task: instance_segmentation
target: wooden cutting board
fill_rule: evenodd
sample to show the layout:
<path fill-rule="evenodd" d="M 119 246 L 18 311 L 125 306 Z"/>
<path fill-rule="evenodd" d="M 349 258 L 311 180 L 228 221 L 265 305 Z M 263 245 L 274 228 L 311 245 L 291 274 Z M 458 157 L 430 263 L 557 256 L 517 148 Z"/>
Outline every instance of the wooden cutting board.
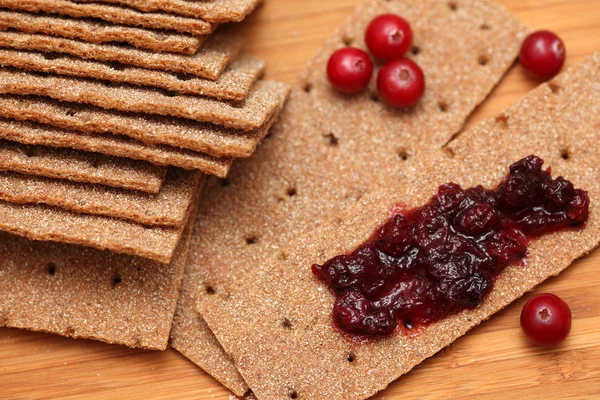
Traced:
<path fill-rule="evenodd" d="M 520 300 L 396 382 L 374 399 L 433 399 L 600 399 L 600 263 L 600 250 L 571 266 L 563 275 L 544 283 L 536 292 L 553 292 L 564 298 L 572 308 L 574 319 L 572 335 L 559 348 L 541 349 L 528 344 L 519 329 L 519 313 L 526 299 Z M 175 351 L 147 352 L 90 341 L 70 339 L 12 329 L 0 329 L 0 399 L 58 398 L 79 399 L 202 399 L 227 400 L 231 398 L 227 390 Z M 249 51 L 268 60 L 268 78 L 292 82 L 300 69 L 317 51 L 325 39 L 352 11 L 358 0 L 267 0 L 265 5 L 242 27 L 249 39 Z M 594 51 L 600 51 L 600 0 L 501 0 L 507 7 L 532 27 L 554 30 L 564 39 L 568 52 L 568 65 L 573 65 Z M 472 117 L 470 124 L 495 114 L 538 84 L 526 76 L 519 65 L 513 68 L 487 101 Z"/>

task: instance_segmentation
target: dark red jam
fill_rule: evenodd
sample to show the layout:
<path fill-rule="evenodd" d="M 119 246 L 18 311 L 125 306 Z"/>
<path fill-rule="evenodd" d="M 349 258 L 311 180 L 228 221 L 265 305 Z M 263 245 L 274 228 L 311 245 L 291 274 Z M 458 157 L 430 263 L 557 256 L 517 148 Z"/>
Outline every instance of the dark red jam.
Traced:
<path fill-rule="evenodd" d="M 589 195 L 563 178 L 551 179 L 550 170 L 542 170 L 543 160 L 535 156 L 530 156 L 510 166 L 509 176 L 494 190 L 487 190 L 480 186 L 465 190 L 453 182 L 440 186 L 438 194 L 422 207 L 393 215 L 374 234 L 369 240 L 351 253 L 338 256 L 321 265 L 313 265 L 312 270 L 337 296 L 333 310 L 334 324 L 344 332 L 361 336 L 388 335 L 394 332 L 399 324 L 409 328 L 426 325 L 463 310 L 477 307 L 492 287 L 495 278 L 507 265 L 518 262 L 526 256 L 528 243 L 531 238 L 549 232 L 583 225 L 589 216 Z"/>

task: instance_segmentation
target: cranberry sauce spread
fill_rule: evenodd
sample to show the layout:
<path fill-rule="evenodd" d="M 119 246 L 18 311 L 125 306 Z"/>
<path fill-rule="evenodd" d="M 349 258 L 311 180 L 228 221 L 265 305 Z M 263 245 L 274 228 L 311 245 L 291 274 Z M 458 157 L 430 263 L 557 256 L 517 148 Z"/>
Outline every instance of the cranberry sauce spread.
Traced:
<path fill-rule="evenodd" d="M 400 323 L 409 328 L 416 325 L 425 325 L 466 309 L 477 307 L 493 286 L 494 278 L 508 265 L 522 260 L 526 254 L 529 239 L 544 233 L 583 224 L 588 218 L 589 200 L 587 192 L 574 188 L 573 184 L 561 177 L 552 180 L 550 169 L 542 170 L 543 160 L 535 156 L 530 156 L 510 166 L 509 176 L 494 190 L 486 190 L 480 186 L 466 190 L 451 182 L 440 187 L 437 195 L 422 207 L 394 215 L 381 226 L 370 239 L 350 254 L 340 255 L 321 265 L 312 265 L 313 273 L 326 283 L 337 296 L 333 310 L 333 319 L 336 326 L 347 333 L 364 336 L 392 334 Z"/>

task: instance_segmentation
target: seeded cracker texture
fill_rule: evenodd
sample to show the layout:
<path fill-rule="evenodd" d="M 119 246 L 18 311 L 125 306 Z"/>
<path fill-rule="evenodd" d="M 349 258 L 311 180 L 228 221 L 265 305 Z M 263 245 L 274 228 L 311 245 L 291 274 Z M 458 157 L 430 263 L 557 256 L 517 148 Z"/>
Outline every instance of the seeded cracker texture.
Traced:
<path fill-rule="evenodd" d="M 445 1 L 367 1 L 357 8 L 352 19 L 340 28 L 314 60 L 309 63 L 300 83 L 295 86 L 285 109 L 270 136 L 251 159 L 236 161 L 225 186 L 215 182 L 207 185 L 208 191 L 202 202 L 186 273 L 188 277 L 172 334 L 174 347 L 239 394 L 239 377 L 231 365 L 223 361 L 217 364 L 201 362 L 210 355 L 224 351 L 214 344 L 213 334 L 197 315 L 193 299 L 202 298 L 208 286 L 221 295 L 236 286 L 269 255 L 281 249 L 300 234 L 312 230 L 336 214 L 338 209 L 353 204 L 371 189 L 385 186 L 402 174 L 406 158 L 416 157 L 442 146 L 461 130 L 465 120 L 475 107 L 481 103 L 511 65 L 519 52 L 519 45 L 528 30 L 501 6 L 489 1 L 462 1 L 459 9 L 453 11 Z M 414 28 L 418 55 L 412 55 L 424 69 L 428 84 L 427 92 L 417 107 L 410 111 L 394 110 L 372 100 L 369 92 L 354 96 L 342 96 L 330 88 L 325 73 L 327 60 L 332 52 L 346 42 L 364 48 L 362 37 L 367 24 L 375 15 L 392 12 L 405 16 Z M 479 58 L 484 55 L 487 61 L 481 66 Z"/>
<path fill-rule="evenodd" d="M 222 30 L 218 30 L 208 38 L 200 50 L 193 55 L 166 53 L 159 53 L 124 45 L 87 43 L 82 41 L 38 34 L 27 34 L 18 32 L 0 31 L 0 47 L 34 51 L 46 53 L 63 53 L 86 59 L 92 59 L 102 61 L 113 61 L 145 68 L 171 71 L 190 74 L 216 80 L 225 68 L 239 53 L 242 47 L 242 41 L 240 37 Z"/>
<path fill-rule="evenodd" d="M 259 399 L 284 398 L 295 390 L 297 398 L 364 399 L 385 388 L 388 384 L 548 278 L 558 274 L 575 260 L 591 251 L 600 242 L 600 219 L 596 212 L 600 196 L 600 171 L 597 167 L 597 155 L 600 150 L 599 132 L 600 114 L 600 54 L 596 54 L 578 67 L 543 85 L 508 109 L 498 118 L 493 118 L 464 133 L 450 144 L 446 152 L 435 152 L 410 162 L 403 176 L 389 183 L 386 190 L 369 194 L 341 218 L 300 239 L 280 257 L 264 263 L 235 288 L 228 299 L 207 299 L 202 307 L 205 318 Z M 310 266 L 352 249 L 368 238 L 375 228 L 384 221 L 392 204 L 402 204 L 409 209 L 423 204 L 436 193 L 438 185 L 453 181 L 467 188 L 481 184 L 491 189 L 505 177 L 509 165 L 529 154 L 537 154 L 551 167 L 554 176 L 563 176 L 589 192 L 591 203 L 590 218 L 584 230 L 567 230 L 545 235 L 531 243 L 526 266 L 510 266 L 497 278 L 493 289 L 478 308 L 462 312 L 430 325 L 415 336 L 399 335 L 357 346 L 332 328 L 331 313 L 334 297 L 312 274 Z M 281 325 L 284 318 L 289 319 L 291 330 Z M 346 359 L 351 350 L 355 360 L 351 363 Z M 566 150 L 570 155 L 567 161 L 562 158 Z"/>
<path fill-rule="evenodd" d="M 110 188 L 106 186 L 76 183 L 39 177 L 27 176 L 10 172 L 0 173 L 0 200 L 17 204 L 43 204 L 78 213 L 99 215 L 118 218 L 150 226 L 163 226 L 182 227 L 189 207 L 197 187 L 204 178 L 201 173 L 185 171 L 171 167 L 159 194 L 154 195 L 140 192 Z"/>
<path fill-rule="evenodd" d="M 0 66 L 5 66 L 34 71 L 86 78 L 91 78 L 144 86 L 150 86 L 179 93 L 205 96 L 222 100 L 243 101 L 247 96 L 255 82 L 264 72 L 265 62 L 255 57 L 244 55 L 232 62 L 216 81 L 200 78 L 195 76 L 133 67 L 122 64 L 96 62 L 68 56 L 59 56 L 53 55 L 50 59 L 44 54 L 11 50 L 12 49 L 0 49 Z"/>
<path fill-rule="evenodd" d="M 163 13 L 146 13 L 130 8 L 98 3 L 81 4 L 66 0 L 2 0 L 2 6 L 9 9 L 38 13 L 42 12 L 51 13 L 78 18 L 93 17 L 117 24 L 136 26 L 152 29 L 167 29 L 197 35 L 211 34 L 215 25 L 198 18 L 191 18 Z"/>
<path fill-rule="evenodd" d="M 9 120 L 0 118 L 0 138 L 28 145 L 44 146 L 62 148 L 70 148 L 90 152 L 95 152 L 111 156 L 147 161 L 157 165 L 169 166 L 170 165 L 190 170 L 196 169 L 206 173 L 225 178 L 234 159 L 228 158 L 215 158 L 205 154 L 183 149 L 160 145 L 156 146 L 148 145 L 130 138 L 108 134 L 92 134 L 66 130 L 24 121 Z M 272 124 L 275 117 L 267 124 Z"/>
<path fill-rule="evenodd" d="M 182 119 L 120 112 L 72 103 L 62 103 L 47 98 L 0 95 L 0 116 L 13 119 L 34 121 L 66 129 L 74 129 L 81 132 L 96 133 L 109 133 L 129 136 L 149 145 L 163 144 L 206 153 L 214 157 L 249 157 L 268 132 L 264 127 L 250 131 L 229 129 L 221 126 Z M 289 91 L 289 86 L 281 86 L 280 99 L 284 101 Z"/>
<path fill-rule="evenodd" d="M 70 245 L 36 242 L 2 233 L 0 235 L 0 252 L 3 262 L 0 268 L 0 325 L 11 327 L 51 333 L 78 338 L 89 338 L 111 343 L 157 350 L 166 350 L 175 306 L 178 296 L 188 250 L 192 224 L 188 223 L 171 263 L 166 265 L 144 259 Z M 195 210 L 192 210 L 188 219 L 193 221 Z"/>
<path fill-rule="evenodd" d="M 164 31 L 153 31 L 141 28 L 115 25 L 104 21 L 74 19 L 65 17 L 0 10 L 0 29 L 15 29 L 22 32 L 43 34 L 81 40 L 94 43 L 100 43 L 121 42 L 130 44 L 136 47 L 155 51 L 194 54 L 204 41 L 205 36 L 195 37 L 191 35 Z"/>
<path fill-rule="evenodd" d="M 138 9 L 145 12 L 162 11 L 197 18 L 201 18 L 211 22 L 239 22 L 252 12 L 258 5 L 262 3 L 262 0 L 220 0 L 200 1 L 178 0 L 103 0 L 103 2 L 123 5 Z M 98 0 L 79 0 L 84 3 L 91 3 Z"/>
<path fill-rule="evenodd" d="M 153 165 L 149 163 L 122 158 L 118 158 L 66 149 L 58 149 L 39 146 L 28 146 L 13 142 L 0 140 L 0 171 L 12 171 L 24 174 L 42 176 L 79 182 L 92 183 L 132 190 L 138 190 L 150 193 L 158 193 L 164 180 L 167 168 Z"/>
<path fill-rule="evenodd" d="M 0 69 L 0 93 L 6 94 L 47 96 L 59 101 L 91 104 L 99 107 L 129 112 L 139 112 L 172 116 L 212 123 L 235 129 L 250 130 L 259 128 L 271 118 L 280 104 L 279 94 L 284 84 L 272 81 L 258 81 L 242 106 L 237 106 L 214 99 L 196 96 L 179 96 L 160 93 L 153 89 L 124 85 L 109 85 L 92 80 L 51 75 L 42 75 L 10 69 Z"/>

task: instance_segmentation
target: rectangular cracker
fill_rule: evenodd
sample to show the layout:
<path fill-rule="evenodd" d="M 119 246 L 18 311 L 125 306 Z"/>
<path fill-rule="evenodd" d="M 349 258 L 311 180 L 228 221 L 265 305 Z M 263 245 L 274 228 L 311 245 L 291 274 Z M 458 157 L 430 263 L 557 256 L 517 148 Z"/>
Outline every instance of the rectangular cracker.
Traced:
<path fill-rule="evenodd" d="M 44 53 L 63 53 L 86 59 L 118 62 L 143 68 L 165 70 L 194 75 L 216 80 L 227 65 L 238 55 L 242 48 L 242 39 L 235 34 L 220 30 L 210 36 L 200 50 L 195 55 L 163 53 L 157 53 L 125 45 L 88 43 L 76 40 L 37 34 L 29 34 L 14 32 L 0 31 L 0 47 L 43 52 Z"/>
<path fill-rule="evenodd" d="M 146 12 L 162 11 L 196 18 L 200 18 L 212 22 L 240 22 L 260 4 L 263 0 L 212 0 L 208 1 L 186 0 L 104 0 L 101 2 L 108 3 L 119 4 L 137 9 Z M 98 0 L 79 0 L 84 3 L 90 3 Z"/>
<path fill-rule="evenodd" d="M 40 74 L 18 70 L 0 68 L 0 93 L 5 94 L 46 96 L 64 102 L 85 103 L 107 109 L 115 109 L 127 112 L 137 112 L 173 116 L 203 122 L 208 122 L 234 129 L 250 130 L 259 128 L 267 122 L 276 111 L 280 103 L 280 93 L 286 85 L 272 81 L 258 81 L 241 106 L 209 98 L 194 96 L 164 94 L 152 89 L 120 84 L 109 85 L 99 81 L 53 75 Z"/>
<path fill-rule="evenodd" d="M 0 201 L 0 231 L 4 231 L 14 235 L 26 237 L 31 240 L 57 242 L 82 246 L 145 258 L 165 264 L 170 263 L 181 237 L 184 227 L 150 227 L 125 220 L 94 215 L 73 213 L 62 209 L 39 205 L 22 205 Z M 200 184 L 195 189 L 194 197 L 187 211 L 187 215 L 193 212 L 198 202 L 197 197 L 200 191 Z"/>
<path fill-rule="evenodd" d="M 172 335 L 174 347 L 190 358 L 201 361 L 201 355 L 223 352 L 214 344 L 212 333 L 188 304 L 204 296 L 207 285 L 218 293 L 227 291 L 260 265 L 262 259 L 285 246 L 299 235 L 324 223 L 340 209 L 353 204 L 369 191 L 389 185 L 402 177 L 407 158 L 417 157 L 442 146 L 461 130 L 467 117 L 485 98 L 513 63 L 519 51 L 519 45 L 529 30 L 505 9 L 492 1 L 482 0 L 461 1 L 459 10 L 452 10 L 446 2 L 436 0 L 392 2 L 369 0 L 357 7 L 353 17 L 336 32 L 316 58 L 309 62 L 301 80 L 294 88 L 280 119 L 271 132 L 270 139 L 262 144 L 251 159 L 236 161 L 228 178 L 229 185 L 223 189 L 217 182 L 209 184 L 197 221 L 188 267 L 190 279 L 184 292 L 188 299 L 180 299 L 176 321 L 187 320 L 187 325 L 175 326 Z M 354 96 L 344 96 L 332 90 L 325 75 L 327 60 L 333 51 L 347 43 L 364 48 L 363 37 L 366 26 L 374 16 L 390 12 L 405 16 L 414 28 L 415 43 L 421 50 L 417 55 L 411 54 L 424 70 L 428 87 L 425 95 L 413 110 L 396 110 L 372 99 L 370 91 Z M 202 368 L 239 391 L 239 377 L 231 365 L 198 362 Z M 479 64 L 479 55 L 485 55 L 488 61 L 485 66 Z M 492 29 L 481 29 L 484 23 Z"/>
<path fill-rule="evenodd" d="M 33 34 L 42 34 L 80 40 L 87 42 L 100 44 L 117 42 L 126 43 L 138 48 L 161 52 L 195 54 L 207 36 L 194 36 L 187 34 L 165 31 L 155 31 L 141 28 L 117 25 L 100 20 L 76 19 L 46 14 L 33 14 L 22 12 L 0 10 L 0 30 L 14 29 L 18 31 Z"/>
<path fill-rule="evenodd" d="M 69 56 L 54 56 L 50 59 L 44 54 L 6 49 L 0 49 L 0 66 L 5 66 L 34 71 L 85 78 L 91 78 L 143 86 L 151 86 L 178 93 L 205 96 L 222 100 L 241 101 L 245 99 L 256 80 L 262 76 L 265 66 L 265 61 L 252 56 L 244 55 L 232 62 L 216 81 L 206 79 L 189 75 L 132 67 L 124 64 L 106 63 L 81 59 Z"/>
<path fill-rule="evenodd" d="M 389 184 L 384 190 L 367 195 L 345 215 L 298 241 L 277 258 L 265 262 L 230 291 L 227 299 L 214 296 L 202 305 L 203 315 L 258 398 L 283 398 L 293 392 L 300 398 L 363 399 L 371 396 L 427 358 L 433 355 L 549 277 L 557 275 L 574 261 L 591 251 L 600 241 L 600 218 L 595 211 L 600 201 L 600 171 L 597 167 L 597 156 L 600 151 L 600 81 L 600 54 L 595 54 L 578 67 L 563 74 L 548 84 L 544 84 L 495 118 L 490 119 L 463 133 L 450 144 L 446 152 L 438 151 L 416 159 L 408 165 L 403 178 Z M 452 181 L 469 188 L 481 184 L 488 188 L 495 187 L 506 175 L 510 164 L 530 154 L 537 154 L 552 168 L 553 176 L 563 176 L 589 192 L 591 203 L 590 217 L 583 230 L 566 230 L 545 235 L 531 243 L 526 264 L 509 267 L 496 279 L 493 289 L 478 308 L 456 314 L 425 328 L 414 336 L 402 334 L 357 346 L 334 329 L 331 322 L 333 296 L 312 274 L 310 266 L 352 249 L 368 238 L 387 216 L 392 205 L 402 204 L 409 209 L 423 204 L 437 192 L 438 185 Z M 281 326 L 285 317 L 291 323 L 291 331 Z M 355 362 L 349 363 L 347 358 L 351 351 Z M 568 161 L 562 157 L 566 148 L 569 152 Z"/>
<path fill-rule="evenodd" d="M 249 157 L 267 133 L 263 128 L 250 131 L 232 130 L 216 125 L 181 119 L 113 111 L 79 104 L 58 102 L 44 97 L 32 97 L 0 95 L 0 117 L 22 120 L 29 120 L 70 130 L 92 133 L 109 133 L 128 136 L 150 145 L 166 145 L 188 149 L 208 154 L 214 157 L 231 157 L 242 158 Z M 280 94 L 282 103 L 286 98 L 290 88 L 285 86 Z"/>
<path fill-rule="evenodd" d="M 36 242 L 4 233 L 0 233 L 0 253 L 3 259 L 0 284 L 0 326 L 47 332 L 77 338 L 93 339 L 111 343 L 154 350 L 166 350 L 168 339 L 185 265 L 193 223 L 189 222 L 170 264 L 166 265 L 145 259 L 70 245 L 45 242 Z M 188 219 L 193 220 L 193 211 Z"/>
<path fill-rule="evenodd" d="M 157 13 L 141 12 L 131 8 L 99 3 L 92 3 L 86 4 L 74 2 L 67 0 L 2 0 L 2 6 L 10 9 L 38 13 L 42 12 L 80 18 L 95 18 L 118 24 L 136 26 L 151 29 L 160 29 L 173 30 L 198 36 L 209 34 L 214 30 L 215 25 L 198 18 L 190 18 L 161 12 Z"/>
<path fill-rule="evenodd" d="M 155 195 L 141 192 L 118 189 L 98 185 L 77 183 L 34 176 L 23 175 L 12 172 L 0 172 L 0 200 L 16 204 L 40 204 L 59 208 L 77 213 L 90 214 L 122 219 L 149 226 L 167 226 L 179 228 L 183 226 L 186 214 L 197 188 L 204 180 L 204 174 L 171 168 L 166 177 L 161 191 Z"/>
<path fill-rule="evenodd" d="M 26 174 L 86 183 L 91 183 L 132 190 L 137 190 L 150 193 L 159 193 L 167 168 L 140 161 L 123 158 L 110 157 L 100 154 L 77 151 L 69 149 L 59 149 L 40 146 L 29 146 L 1 139 L 0 144 L 0 171 L 12 171 Z"/>

